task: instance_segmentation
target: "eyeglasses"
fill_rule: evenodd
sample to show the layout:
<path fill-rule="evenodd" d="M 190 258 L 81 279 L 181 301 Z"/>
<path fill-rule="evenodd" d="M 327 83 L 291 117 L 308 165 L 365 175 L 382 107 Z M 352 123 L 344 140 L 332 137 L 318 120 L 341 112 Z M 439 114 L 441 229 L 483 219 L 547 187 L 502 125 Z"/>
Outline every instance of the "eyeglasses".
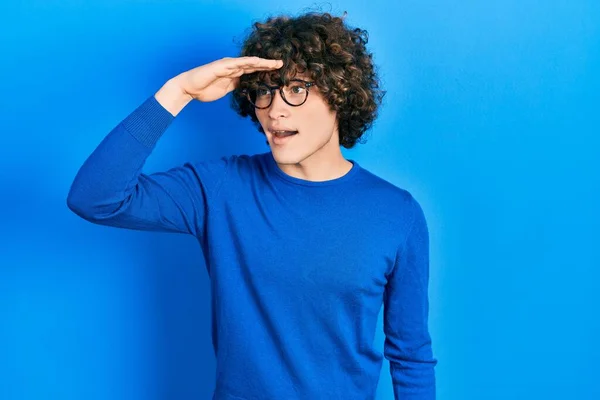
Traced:
<path fill-rule="evenodd" d="M 315 83 L 293 78 L 288 86 L 271 86 L 264 83 L 259 83 L 255 88 L 243 89 L 242 92 L 254 107 L 260 109 L 268 108 L 272 103 L 274 96 L 275 90 L 279 89 L 280 94 L 284 101 L 291 106 L 299 106 L 305 103 L 308 97 L 310 87 L 315 85 Z"/>

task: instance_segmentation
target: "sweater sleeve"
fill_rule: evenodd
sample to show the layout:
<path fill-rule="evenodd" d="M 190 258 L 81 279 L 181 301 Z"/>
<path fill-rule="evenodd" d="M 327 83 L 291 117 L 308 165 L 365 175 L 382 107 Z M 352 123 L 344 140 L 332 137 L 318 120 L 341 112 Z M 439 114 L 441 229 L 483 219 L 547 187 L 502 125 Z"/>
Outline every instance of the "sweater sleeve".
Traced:
<path fill-rule="evenodd" d="M 230 157 L 196 163 L 187 163 L 162 172 L 148 174 L 142 173 L 142 168 L 157 142 L 174 118 L 152 95 L 114 128 L 102 141 L 80 168 L 71 186 L 67 199 L 67 206 L 79 216 L 96 224 L 139 230 L 187 233 L 201 238 L 204 233 L 205 218 L 210 200 L 224 179 Z"/>
<path fill-rule="evenodd" d="M 433 356 L 428 324 L 429 237 L 427 224 L 422 208 L 411 195 L 411 201 L 413 208 L 413 219 L 403 246 L 398 251 L 394 266 L 389 276 L 384 295 L 384 355 L 389 361 L 395 400 L 434 400 L 436 395 L 435 388 L 435 375 L 434 368 L 438 361 Z"/>

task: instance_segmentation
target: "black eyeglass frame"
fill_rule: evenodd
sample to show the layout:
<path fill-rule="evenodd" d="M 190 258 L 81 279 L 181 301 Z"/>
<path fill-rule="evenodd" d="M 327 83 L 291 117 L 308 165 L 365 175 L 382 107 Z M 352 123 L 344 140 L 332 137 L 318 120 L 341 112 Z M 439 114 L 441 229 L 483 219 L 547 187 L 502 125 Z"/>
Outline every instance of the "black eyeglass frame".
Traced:
<path fill-rule="evenodd" d="M 293 104 L 289 103 L 285 97 L 283 90 L 284 85 L 280 85 L 272 86 L 265 83 L 260 83 L 259 86 L 263 86 L 269 89 L 271 96 L 270 102 L 267 106 L 263 107 L 259 107 L 251 101 L 250 96 L 248 89 L 243 89 L 241 92 L 255 108 L 260 109 L 265 109 L 270 107 L 273 101 L 274 97 L 274 91 L 278 89 L 281 96 L 285 103 L 293 107 L 297 107 L 303 105 L 307 100 L 310 92 L 309 88 L 317 84 L 314 82 L 305 81 L 300 79 L 291 79 L 290 82 L 299 82 L 304 83 L 307 92 L 304 101 L 300 104 Z"/>

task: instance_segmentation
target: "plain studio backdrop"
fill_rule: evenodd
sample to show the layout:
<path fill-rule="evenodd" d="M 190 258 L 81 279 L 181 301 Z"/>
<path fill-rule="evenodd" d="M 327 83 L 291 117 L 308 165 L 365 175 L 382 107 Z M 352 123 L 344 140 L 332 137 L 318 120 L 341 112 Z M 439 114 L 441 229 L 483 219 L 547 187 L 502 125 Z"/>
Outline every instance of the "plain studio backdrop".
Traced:
<path fill-rule="evenodd" d="M 411 192 L 420 201 L 429 223 L 431 247 L 430 320 L 439 400 L 600 399 L 599 213 L 600 179 L 600 4 L 597 0 L 385 1 L 203 1 L 30 0 L 1 2 L 0 9 L 0 190 L 0 398 L 4 400 L 209 399 L 214 387 L 215 362 L 211 347 L 208 275 L 198 245 L 192 236 L 126 230 L 93 225 L 68 210 L 65 199 L 76 171 L 109 131 L 175 74 L 226 56 L 237 56 L 241 40 L 251 24 L 273 14 L 315 11 L 348 12 L 347 23 L 366 29 L 387 95 L 379 117 L 365 143 L 343 153 L 383 178 Z M 192 102 L 175 120 L 143 168 L 148 174 L 192 160 L 198 161 L 233 154 L 268 152 L 264 140 L 248 120 L 234 115 L 226 98 L 210 104 Z M 393 399 L 388 362 L 384 360 L 376 399 Z M 375 344 L 383 349 L 381 318 Z"/>

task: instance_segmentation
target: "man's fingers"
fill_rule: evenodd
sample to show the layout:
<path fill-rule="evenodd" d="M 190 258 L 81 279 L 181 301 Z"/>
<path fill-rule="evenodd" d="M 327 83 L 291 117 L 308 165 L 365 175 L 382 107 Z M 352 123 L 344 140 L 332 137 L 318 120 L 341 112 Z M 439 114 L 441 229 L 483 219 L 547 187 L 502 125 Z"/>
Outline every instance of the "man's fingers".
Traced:
<path fill-rule="evenodd" d="M 246 68 L 250 67 L 254 68 L 275 69 L 283 67 L 283 60 L 277 60 L 267 59 L 256 57 L 241 57 L 231 60 L 231 64 L 227 67 L 234 68 Z"/>
<path fill-rule="evenodd" d="M 233 69 L 234 68 L 230 69 L 227 73 L 218 76 L 222 77 L 238 77 L 244 74 L 248 74 L 253 73 L 259 71 L 271 71 L 275 68 L 263 67 L 240 67 Z"/>
<path fill-rule="evenodd" d="M 277 68 L 263 67 L 257 67 L 255 68 L 242 68 L 242 69 L 244 72 L 244 74 L 248 74 L 259 71 L 271 71 Z"/>

